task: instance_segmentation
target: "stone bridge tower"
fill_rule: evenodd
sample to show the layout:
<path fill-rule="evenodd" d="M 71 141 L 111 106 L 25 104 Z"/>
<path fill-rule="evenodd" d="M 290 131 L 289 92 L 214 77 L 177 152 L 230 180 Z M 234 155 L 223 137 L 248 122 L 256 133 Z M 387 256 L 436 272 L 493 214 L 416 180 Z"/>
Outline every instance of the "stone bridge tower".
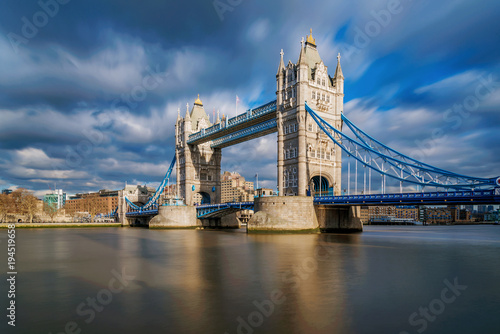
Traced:
<path fill-rule="evenodd" d="M 283 60 L 283 51 L 281 51 L 281 59 L 276 77 L 277 81 L 278 160 L 278 188 L 280 196 L 304 196 L 310 193 L 332 191 L 336 195 L 341 195 L 341 149 L 327 137 L 308 114 L 305 109 L 305 102 L 325 120 L 338 129 L 342 130 L 341 114 L 343 110 L 344 83 L 339 54 L 335 75 L 331 77 L 318 52 L 316 43 L 311 32 L 306 41 L 302 38 L 299 58 L 296 64 L 289 61 L 286 67 Z"/>
<path fill-rule="evenodd" d="M 189 113 L 189 104 L 187 105 L 186 116 L 182 118 L 179 110 L 175 127 L 176 145 L 176 154 L 177 162 L 176 164 L 178 196 L 184 199 L 187 205 L 215 203 L 220 203 L 221 151 L 220 147 L 215 149 L 211 148 L 211 142 L 204 143 L 199 145 L 189 145 L 187 142 L 190 135 L 208 127 L 212 126 L 206 113 L 203 107 L 203 103 L 198 96 L 191 111 Z"/>

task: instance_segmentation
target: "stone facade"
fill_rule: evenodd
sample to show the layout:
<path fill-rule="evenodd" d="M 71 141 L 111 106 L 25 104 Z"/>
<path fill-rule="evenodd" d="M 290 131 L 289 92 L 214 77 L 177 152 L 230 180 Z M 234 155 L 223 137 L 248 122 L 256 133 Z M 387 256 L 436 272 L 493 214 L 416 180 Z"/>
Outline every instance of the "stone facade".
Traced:
<path fill-rule="evenodd" d="M 193 206 L 160 206 L 159 210 L 158 215 L 152 218 L 149 222 L 149 229 L 171 229 L 194 228 L 201 227 L 201 225 L 196 218 L 196 208 Z"/>
<path fill-rule="evenodd" d="M 297 196 L 284 198 L 276 196 L 274 197 L 255 197 L 254 206 L 255 213 L 246 226 L 249 233 L 256 232 L 318 232 L 318 222 L 316 216 L 312 197 L 302 196 Z"/>
<path fill-rule="evenodd" d="M 191 145 L 187 144 L 188 139 L 191 134 L 207 128 L 212 125 L 203 107 L 202 101 L 198 98 L 195 102 L 190 113 L 188 104 L 186 111 L 186 116 L 182 118 L 179 110 L 175 128 L 176 150 L 177 185 L 178 193 L 177 195 L 185 200 L 186 205 L 220 203 L 221 148 L 211 149 L 211 142 L 207 142 L 199 145 Z M 221 121 L 217 118 L 217 123 Z"/>
<path fill-rule="evenodd" d="M 302 45 L 299 59 L 296 64 L 289 61 L 285 67 L 282 51 L 278 72 L 276 76 L 277 84 L 277 91 L 278 155 L 278 188 L 280 196 L 304 196 L 320 184 L 327 188 L 332 188 L 335 195 L 341 195 L 341 149 L 332 142 L 321 130 L 305 110 L 306 101 L 322 118 L 340 130 L 342 130 L 341 114 L 343 110 L 344 86 L 344 78 L 341 68 L 339 55 L 335 75 L 331 77 L 318 52 L 316 44 L 311 32 L 306 41 L 302 40 Z"/>

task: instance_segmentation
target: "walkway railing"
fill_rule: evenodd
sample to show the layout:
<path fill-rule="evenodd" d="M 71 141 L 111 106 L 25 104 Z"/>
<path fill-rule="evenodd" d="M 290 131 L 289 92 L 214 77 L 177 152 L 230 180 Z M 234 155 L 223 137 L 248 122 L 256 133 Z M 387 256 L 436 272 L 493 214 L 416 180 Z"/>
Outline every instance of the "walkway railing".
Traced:
<path fill-rule="evenodd" d="M 277 109 L 276 104 L 276 100 L 270 102 L 256 108 L 250 109 L 244 113 L 228 119 L 212 126 L 190 135 L 188 139 L 188 144 L 191 144 L 201 139 L 208 137 L 217 132 L 227 130 L 231 128 L 270 113 L 276 112 Z"/>

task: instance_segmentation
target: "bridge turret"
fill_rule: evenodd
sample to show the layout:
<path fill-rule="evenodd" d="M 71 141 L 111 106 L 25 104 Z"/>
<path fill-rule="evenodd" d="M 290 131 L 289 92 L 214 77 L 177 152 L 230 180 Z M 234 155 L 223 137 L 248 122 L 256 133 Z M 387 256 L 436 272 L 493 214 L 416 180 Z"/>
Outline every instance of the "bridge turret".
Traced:
<path fill-rule="evenodd" d="M 277 87 L 277 93 L 276 91 L 277 97 L 277 101 L 278 105 L 282 105 L 283 93 L 282 94 L 285 77 L 285 67 L 283 59 L 283 48 L 280 53 L 280 61 L 278 71 L 276 75 Z"/>
<path fill-rule="evenodd" d="M 277 74 L 277 108 L 281 114 L 281 122 L 278 122 L 278 151 L 280 155 L 278 159 L 278 185 L 283 187 L 279 195 L 296 195 L 303 196 L 307 194 L 308 190 L 320 192 L 332 191 L 336 194 L 340 194 L 341 184 L 341 150 L 333 143 L 325 137 L 305 109 L 305 102 L 320 112 L 322 117 L 340 129 L 341 125 L 341 113 L 343 109 L 343 85 L 344 79 L 339 60 L 337 64 L 336 75 L 332 78 L 328 73 L 328 68 L 324 63 L 319 54 L 316 42 L 311 31 L 306 39 L 302 38 L 300 53 L 296 64 L 289 62 L 285 69 Z"/>
<path fill-rule="evenodd" d="M 186 136 L 186 140 L 187 142 L 187 138 L 192 132 L 192 123 L 189 110 L 189 105 L 187 102 L 186 107 L 186 115 L 184 121 L 184 129 Z"/>
<path fill-rule="evenodd" d="M 337 93 L 342 94 L 344 93 L 344 78 L 343 73 L 341 68 L 340 59 L 341 57 L 340 52 L 337 57 L 337 65 L 335 73 L 333 80 Z"/>

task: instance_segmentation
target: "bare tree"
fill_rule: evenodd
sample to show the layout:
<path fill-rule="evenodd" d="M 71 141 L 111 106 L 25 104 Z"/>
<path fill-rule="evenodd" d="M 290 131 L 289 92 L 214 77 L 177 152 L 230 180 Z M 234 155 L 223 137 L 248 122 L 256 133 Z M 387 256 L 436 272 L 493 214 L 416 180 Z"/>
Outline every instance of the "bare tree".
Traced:
<path fill-rule="evenodd" d="M 6 222 L 8 214 L 10 213 L 14 213 L 15 212 L 14 201 L 13 196 L 6 194 L 0 194 L 0 222 Z"/>
<path fill-rule="evenodd" d="M 43 210 L 50 218 L 52 223 L 54 223 L 54 219 L 60 211 L 57 207 L 57 203 L 50 203 L 44 202 L 43 209 Z"/>
<path fill-rule="evenodd" d="M 26 215 L 30 223 L 33 223 L 33 218 L 38 211 L 38 200 L 28 189 L 20 188 L 12 193 L 16 210 L 16 213 Z"/>

